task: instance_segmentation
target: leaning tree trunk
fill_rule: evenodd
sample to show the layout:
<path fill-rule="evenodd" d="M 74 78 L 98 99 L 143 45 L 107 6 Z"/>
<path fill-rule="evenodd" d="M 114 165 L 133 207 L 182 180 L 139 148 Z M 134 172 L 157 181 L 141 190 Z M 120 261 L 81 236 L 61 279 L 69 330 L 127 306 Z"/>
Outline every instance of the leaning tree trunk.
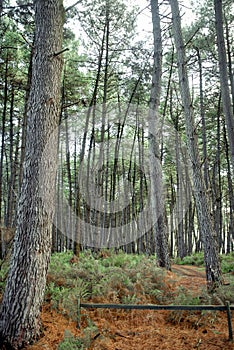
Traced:
<path fill-rule="evenodd" d="M 164 213 L 163 184 L 162 176 L 161 157 L 159 146 L 159 111 L 161 88 L 162 62 L 162 47 L 161 34 L 158 0 L 151 0 L 151 6 L 153 27 L 154 43 L 154 60 L 151 91 L 148 117 L 149 139 L 149 159 L 151 190 L 151 201 L 153 225 L 153 230 L 155 237 L 157 258 L 159 266 L 170 269 L 170 262 L 168 245 L 168 241 L 165 222 Z"/>
<path fill-rule="evenodd" d="M 222 284 L 222 276 L 220 262 L 218 254 L 216 236 L 208 206 L 208 201 L 204 181 L 202 177 L 201 166 L 199 155 L 197 137 L 195 130 L 194 114 L 192 104 L 189 87 L 189 84 L 186 65 L 187 60 L 186 59 L 181 27 L 181 20 L 179 11 L 178 0 L 170 0 L 175 44 L 176 45 L 178 70 L 180 83 L 180 88 L 182 103 L 184 110 L 187 146 L 189 156 L 191 163 L 191 171 L 194 189 L 194 194 L 197 212 L 199 228 L 200 229 L 204 247 L 204 255 L 206 270 L 207 284 L 208 290 L 212 291 L 218 285 Z"/>
<path fill-rule="evenodd" d="M 17 227 L 9 274 L 1 308 L 0 321 L 0 349 L 18 349 L 28 344 L 40 335 L 40 310 L 43 300 L 46 282 L 46 277 L 51 251 L 52 219 L 54 211 L 55 186 L 57 151 L 57 134 L 56 129 L 59 123 L 60 109 L 60 97 L 62 62 L 61 53 L 64 10 L 62 0 L 35 0 L 35 39 L 31 89 L 29 98 L 27 138 L 21 195 L 18 206 Z"/>
<path fill-rule="evenodd" d="M 223 21 L 222 4 L 222 0 L 214 0 L 215 16 L 216 30 L 218 51 L 219 63 L 219 71 L 220 79 L 221 91 L 223 106 L 223 110 L 227 127 L 228 137 L 230 149 L 230 153 L 233 170 L 234 172 L 234 119 L 233 112 L 230 95 L 228 74 L 227 63 L 226 51 L 224 38 Z"/>

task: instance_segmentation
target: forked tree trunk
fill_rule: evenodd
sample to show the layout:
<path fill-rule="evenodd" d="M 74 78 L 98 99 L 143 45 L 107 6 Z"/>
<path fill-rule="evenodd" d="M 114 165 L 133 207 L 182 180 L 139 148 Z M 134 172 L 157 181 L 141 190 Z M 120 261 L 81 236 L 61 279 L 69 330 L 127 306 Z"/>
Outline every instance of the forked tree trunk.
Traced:
<path fill-rule="evenodd" d="M 202 238 L 204 247 L 204 255 L 206 270 L 207 286 L 210 291 L 221 284 L 222 284 L 222 276 L 220 262 L 217 250 L 217 244 L 215 232 L 208 206 L 208 202 L 204 180 L 202 179 L 201 165 L 198 148 L 197 137 L 195 129 L 194 115 L 190 92 L 187 72 L 185 51 L 181 27 L 181 21 L 178 3 L 178 0 L 170 0 L 170 3 L 172 12 L 173 32 L 177 53 L 177 60 L 182 103 L 184 111 L 187 146 L 188 152 L 191 163 L 191 173 L 193 182 L 195 202 L 197 211 L 198 223 Z"/>
<path fill-rule="evenodd" d="M 35 41 L 33 63 L 31 92 L 29 97 L 27 137 L 22 187 L 18 207 L 17 228 L 10 268 L 0 314 L 0 349 L 19 349 L 37 338 L 40 333 L 40 310 L 43 300 L 46 282 L 46 275 L 50 257 L 51 247 L 52 219 L 54 212 L 54 205 L 57 150 L 57 134 L 56 129 L 59 123 L 60 109 L 60 97 L 62 62 L 61 54 L 62 35 L 64 12 L 62 0 L 35 0 Z"/>
<path fill-rule="evenodd" d="M 153 225 L 153 230 L 155 237 L 157 258 L 159 266 L 170 269 L 170 263 L 168 243 L 164 214 L 163 182 L 162 178 L 161 155 L 159 147 L 159 112 L 161 89 L 162 61 L 162 47 L 161 34 L 158 0 L 151 0 L 151 7 L 153 27 L 154 43 L 154 61 L 151 92 L 148 117 L 149 139 L 149 152 L 151 192 L 151 201 Z"/>

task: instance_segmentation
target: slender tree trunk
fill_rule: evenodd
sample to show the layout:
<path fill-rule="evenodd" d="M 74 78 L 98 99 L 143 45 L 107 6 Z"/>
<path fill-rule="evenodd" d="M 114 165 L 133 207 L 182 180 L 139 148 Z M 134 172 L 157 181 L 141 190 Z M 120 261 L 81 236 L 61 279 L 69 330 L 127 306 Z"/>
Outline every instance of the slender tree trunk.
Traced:
<path fill-rule="evenodd" d="M 151 200 L 153 223 L 153 229 L 155 237 L 157 258 L 159 266 L 169 269 L 171 268 L 169 254 L 168 240 L 165 222 L 164 213 L 163 183 L 162 176 L 161 156 L 159 146 L 159 134 L 158 130 L 159 126 L 159 112 L 161 89 L 162 61 L 162 47 L 161 34 L 158 0 L 151 0 L 151 7 L 153 27 L 154 43 L 154 60 L 152 82 L 148 117 L 149 137 L 149 154 L 150 170 L 151 192 Z"/>
<path fill-rule="evenodd" d="M 181 150 L 180 143 L 178 135 L 178 132 L 176 132 L 176 137 L 175 141 L 176 145 L 176 165 L 177 181 L 176 188 L 177 186 L 176 197 L 177 195 L 176 204 L 176 216 L 177 226 L 176 224 L 177 232 L 177 247 L 178 255 L 182 260 L 186 255 L 185 235 L 184 218 L 184 212 L 185 210 L 183 200 L 184 199 L 183 192 L 183 173 L 182 169 Z"/>
<path fill-rule="evenodd" d="M 110 29 L 110 19 L 109 4 L 109 0 L 106 0 L 105 3 L 106 19 L 105 17 L 106 27 L 106 32 L 105 30 L 106 35 L 105 42 L 105 55 L 104 60 L 105 64 L 104 67 L 103 88 L 102 111 L 101 130 L 100 145 L 100 149 L 98 157 L 99 158 L 98 162 L 103 169 L 102 183 L 101 185 L 103 189 L 104 199 L 105 199 L 104 204 L 104 208 L 100 208 L 99 213 L 103 219 L 102 220 L 101 230 L 100 233 L 102 237 L 105 237 L 105 231 L 107 231 L 108 225 L 108 217 L 109 217 L 107 208 L 108 204 L 108 189 L 109 185 L 108 183 L 109 165 L 108 167 L 109 161 L 108 154 L 109 144 L 109 140 L 107 137 L 107 146 L 104 141 L 105 137 L 105 129 L 107 125 L 107 130 L 109 130 L 107 116 L 108 82 L 109 62 L 109 51 Z M 110 230 L 107 237 L 107 247 L 110 239 Z M 107 154 L 105 154 L 105 145 L 107 149 Z"/>
<path fill-rule="evenodd" d="M 7 54 L 5 70 L 4 92 L 4 100 L 2 118 L 2 123 L 1 128 L 2 126 L 1 135 L 1 144 L 0 163 L 0 224 L 2 223 L 3 219 L 3 184 L 4 164 L 4 154 L 5 146 L 4 148 L 5 140 L 6 118 L 7 107 L 8 95 L 8 54 Z"/>
<path fill-rule="evenodd" d="M 35 39 L 32 78 L 31 90 L 29 99 L 27 140 L 21 194 L 18 207 L 17 229 L 9 274 L 1 308 L 0 319 L 0 341 L 1 349 L 19 349 L 36 339 L 40 334 L 40 310 L 43 300 L 46 281 L 46 276 L 50 257 L 51 247 L 52 220 L 54 213 L 55 187 L 57 152 L 57 129 L 59 121 L 61 100 L 60 99 L 62 61 L 61 54 L 64 11 L 62 0 L 35 0 Z"/>
<path fill-rule="evenodd" d="M 215 16 L 216 30 L 218 51 L 220 76 L 221 90 L 222 99 L 223 105 L 223 110 L 227 127 L 228 139 L 229 142 L 231 159 L 233 171 L 234 171 L 234 121 L 233 110 L 231 104 L 228 75 L 227 62 L 225 43 L 224 36 L 223 23 L 222 0 L 214 0 Z"/>
<path fill-rule="evenodd" d="M 88 174 L 89 169 L 84 169 L 84 162 L 83 164 L 85 154 L 85 150 L 87 143 L 87 138 L 89 130 L 90 119 L 92 115 L 93 123 L 93 128 L 91 136 L 88 159 L 90 157 L 90 153 L 93 145 L 94 139 L 94 135 L 95 111 L 96 107 L 98 90 L 101 78 L 102 64 L 104 53 L 106 33 L 106 22 L 103 28 L 103 33 L 102 38 L 98 60 L 97 69 L 97 73 L 95 81 L 94 90 L 92 96 L 87 113 L 83 139 L 79 156 L 79 166 L 77 180 L 77 184 L 75 188 L 75 206 L 76 216 L 84 221 L 89 220 L 87 213 L 88 213 L 89 209 L 86 203 L 83 207 L 83 213 L 81 213 L 81 204 L 82 198 L 81 200 L 80 185 L 80 179 L 84 176 L 83 174 L 87 171 Z M 78 219 L 75 226 L 76 235 L 75 254 L 78 255 L 81 249 L 81 237 L 86 237 L 86 232 L 81 232 L 80 220 Z M 89 188 L 87 188 L 87 193 L 89 193 Z"/>
<path fill-rule="evenodd" d="M 21 116 L 19 116 L 18 119 L 18 127 L 16 139 L 14 157 L 14 162 L 12 170 L 12 189 L 13 193 L 12 204 L 12 214 L 11 227 L 15 228 L 16 224 L 17 203 L 18 202 L 19 192 L 19 188 L 18 184 L 17 177 L 19 174 L 18 169 L 20 168 L 18 167 L 20 156 L 20 151 L 19 153 L 20 147 L 21 127 Z"/>
<path fill-rule="evenodd" d="M 16 186 L 17 166 L 19 152 L 20 132 L 20 116 L 18 119 L 18 124 L 16 138 L 14 138 L 14 106 L 15 94 L 14 87 L 12 87 L 11 96 L 10 116 L 9 135 L 9 144 L 10 150 L 9 155 L 10 171 L 10 175 L 8 185 L 8 194 L 6 211 L 5 218 L 5 227 L 13 227 L 15 223 L 15 215 L 16 197 L 18 190 Z"/>
<path fill-rule="evenodd" d="M 173 180 L 173 176 L 171 173 L 170 178 L 170 256 L 173 257 L 174 257 L 175 248 L 174 245 L 174 238 L 175 234 L 174 229 L 174 208 L 176 201 L 176 196 L 174 187 L 175 185 Z"/>
<path fill-rule="evenodd" d="M 31 86 L 32 72 L 32 64 L 33 54 L 33 50 L 31 50 L 29 66 L 28 70 L 27 81 L 26 91 L 25 95 L 24 104 L 24 110 L 22 127 L 21 146 L 20 166 L 19 177 L 19 187 L 20 189 L 22 184 L 23 170 L 23 166 L 25 155 L 26 140 L 27 122 L 27 110 L 28 106 L 29 94 Z M 34 43 L 33 41 L 33 45 L 34 47 Z"/>
<path fill-rule="evenodd" d="M 231 166 L 229 156 L 229 150 L 227 137 L 226 126 L 224 125 L 223 131 L 224 135 L 225 155 L 226 155 L 227 165 L 227 172 L 228 188 L 229 208 L 228 213 L 229 211 L 229 224 L 227 229 L 228 233 L 228 237 L 229 239 L 227 242 L 227 253 L 230 253 L 231 249 L 232 243 L 234 240 L 234 196 L 233 185 L 233 181 L 231 173 Z M 227 217 L 228 215 L 226 212 L 225 216 Z"/>
<path fill-rule="evenodd" d="M 207 189 L 208 189 L 209 184 L 208 167 L 207 148 L 207 144 L 206 127 L 206 123 L 204 106 L 203 79 L 203 72 L 202 61 L 200 53 L 199 48 L 195 47 L 195 48 L 197 52 L 199 69 L 199 79 L 200 99 L 200 111 L 202 122 L 202 141 L 203 157 L 204 177 L 205 184 Z"/>
<path fill-rule="evenodd" d="M 225 26 L 226 38 L 227 51 L 228 63 L 228 73 L 230 81 L 231 87 L 232 102 L 233 110 L 233 115 L 234 113 L 234 79 L 233 68 L 232 51 L 231 42 L 230 42 L 232 39 L 232 35 L 229 25 L 228 27 L 228 22 L 226 16 L 224 15 Z"/>
<path fill-rule="evenodd" d="M 220 140 L 221 134 L 220 128 L 221 110 L 221 95 L 218 102 L 217 117 L 217 149 L 216 153 L 215 162 L 213 166 L 213 174 L 212 185 L 213 201 L 214 225 L 218 239 L 219 252 L 220 250 L 221 252 L 221 248 L 224 248 L 224 243 L 222 235 L 222 227 L 223 229 L 222 220 L 222 205 L 223 199 L 221 177 L 220 157 L 221 155 L 221 138 Z M 222 253 L 224 253 L 223 250 Z"/>
<path fill-rule="evenodd" d="M 178 3 L 178 0 L 170 0 L 175 45 L 176 45 L 178 70 L 179 76 L 181 97 L 184 110 L 186 134 L 187 143 L 187 147 L 192 169 L 191 170 L 194 189 L 194 194 L 197 212 L 199 228 L 200 229 L 204 247 L 204 252 L 206 271 L 207 284 L 208 290 L 212 291 L 216 287 L 222 284 L 222 276 L 220 262 L 217 250 L 217 244 L 215 232 L 208 206 L 208 201 L 204 182 L 201 171 L 201 164 L 199 156 L 197 137 L 195 129 L 194 115 L 190 92 L 187 72 L 185 51 L 181 27 L 181 21 Z"/>

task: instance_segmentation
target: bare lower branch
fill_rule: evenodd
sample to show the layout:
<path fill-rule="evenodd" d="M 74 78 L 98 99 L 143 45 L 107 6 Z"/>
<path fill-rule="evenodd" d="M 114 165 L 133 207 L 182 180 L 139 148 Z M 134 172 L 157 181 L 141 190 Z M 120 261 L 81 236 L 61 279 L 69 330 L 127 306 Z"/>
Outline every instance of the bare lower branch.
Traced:
<path fill-rule="evenodd" d="M 53 54 L 54 57 L 59 55 L 63 53 L 64 52 L 69 50 L 69 48 L 66 48 L 58 52 Z"/>
<path fill-rule="evenodd" d="M 80 3 L 81 3 L 81 0 L 80 0 L 76 2 L 72 5 L 65 9 L 66 13 L 67 12 Z"/>

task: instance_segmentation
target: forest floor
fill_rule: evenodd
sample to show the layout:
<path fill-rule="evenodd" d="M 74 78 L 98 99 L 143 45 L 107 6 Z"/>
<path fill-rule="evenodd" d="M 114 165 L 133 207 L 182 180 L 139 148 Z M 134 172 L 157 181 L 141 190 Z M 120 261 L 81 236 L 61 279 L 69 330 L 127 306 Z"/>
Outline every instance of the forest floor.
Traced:
<path fill-rule="evenodd" d="M 71 320 L 67 317 L 55 311 L 49 303 L 45 303 L 42 312 L 43 335 L 37 343 L 27 348 L 27 350 L 53 350 L 58 349 L 59 344 L 63 339 L 65 334 L 71 334 L 77 337 L 89 337 L 89 343 L 88 347 L 69 346 L 59 347 L 59 349 L 73 350 L 78 349 L 103 350 L 145 350 L 164 349 L 189 350 L 193 349 L 206 350 L 221 350 L 234 349 L 234 343 L 228 341 L 228 329 L 226 312 L 215 311 L 209 312 L 176 311 L 122 310 L 96 309 L 82 309 L 81 318 L 81 329 L 77 329 L 77 323 Z M 165 282 L 169 290 L 173 293 L 179 289 L 190 292 L 193 297 L 201 298 L 206 288 L 206 282 L 204 268 L 194 266 L 182 265 L 173 265 L 171 272 L 165 273 Z M 88 302 L 112 303 L 112 301 L 100 297 Z M 85 329 L 90 322 L 94 325 L 90 329 L 89 334 L 85 333 Z M 149 303 L 148 298 L 145 303 Z M 175 304 L 179 304 L 177 299 Z"/>

